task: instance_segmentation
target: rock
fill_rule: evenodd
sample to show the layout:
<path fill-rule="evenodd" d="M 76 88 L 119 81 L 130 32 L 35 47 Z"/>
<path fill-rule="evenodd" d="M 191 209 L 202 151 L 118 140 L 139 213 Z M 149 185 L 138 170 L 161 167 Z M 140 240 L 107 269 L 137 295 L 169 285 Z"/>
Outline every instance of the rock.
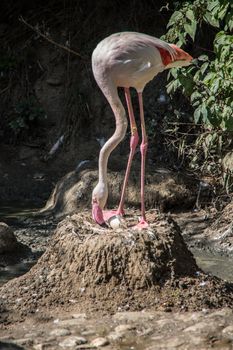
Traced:
<path fill-rule="evenodd" d="M 85 338 L 76 336 L 71 336 L 73 337 L 69 337 L 64 340 L 63 341 L 59 343 L 59 347 L 60 346 L 64 348 L 75 347 L 77 345 L 86 344 L 87 342 L 87 340 Z"/>
<path fill-rule="evenodd" d="M 29 346 L 27 347 L 32 346 L 33 342 L 34 341 L 30 338 L 29 338 L 23 337 L 25 338 L 15 339 L 14 342 L 18 345 L 27 346 Z"/>
<path fill-rule="evenodd" d="M 80 321 L 83 321 L 83 319 L 69 319 L 65 320 L 62 320 L 57 323 L 61 326 L 67 327 L 71 326 L 78 325 Z"/>
<path fill-rule="evenodd" d="M 72 314 L 72 316 L 74 319 L 83 320 L 87 318 L 87 315 L 84 313 L 79 313 L 75 314 Z"/>
<path fill-rule="evenodd" d="M 221 309 L 216 310 L 212 312 L 210 312 L 212 313 L 208 315 L 209 318 L 216 317 L 225 317 L 223 318 L 233 315 L 233 310 L 229 308 L 223 308 Z"/>
<path fill-rule="evenodd" d="M 122 324 L 120 325 L 115 328 L 115 332 L 122 332 L 122 333 L 135 329 L 135 326 L 130 324 Z"/>
<path fill-rule="evenodd" d="M 33 346 L 33 349 L 38 350 L 44 350 L 45 348 L 44 344 L 37 344 Z"/>
<path fill-rule="evenodd" d="M 197 323 L 185 329 L 184 328 L 184 332 L 197 332 L 201 334 L 203 333 L 207 333 L 213 331 L 213 332 L 217 332 L 217 328 L 221 325 L 219 323 L 215 324 L 212 324 L 207 321 L 206 322 L 202 321 L 202 322 Z"/>
<path fill-rule="evenodd" d="M 178 349 L 182 348 L 182 346 L 185 342 L 185 340 L 180 337 L 175 336 L 173 337 L 169 338 L 171 339 L 166 339 L 165 343 L 165 347 L 161 348 L 164 349 L 164 348 L 167 349 L 171 349 L 180 348 Z"/>
<path fill-rule="evenodd" d="M 91 336 L 95 334 L 95 330 L 91 329 L 87 330 L 85 330 L 82 332 L 81 333 L 82 336 L 90 336 L 91 334 Z"/>
<path fill-rule="evenodd" d="M 117 332 L 110 332 L 108 335 L 108 339 L 111 341 L 117 341 L 122 338 L 123 338 L 124 334 L 125 333 Z"/>
<path fill-rule="evenodd" d="M 72 333 L 67 329 L 63 328 L 60 328 L 52 330 L 49 334 L 52 336 L 55 336 L 57 337 L 69 335 Z"/>
<path fill-rule="evenodd" d="M 109 344 L 109 343 L 108 339 L 103 337 L 98 337 L 100 338 L 96 338 L 92 340 L 91 345 L 92 346 L 99 348 L 97 347 L 103 347 Z"/>
<path fill-rule="evenodd" d="M 233 325 L 231 325 L 227 327 L 222 330 L 222 332 L 223 334 L 228 336 L 228 338 L 230 338 L 233 342 Z"/>
<path fill-rule="evenodd" d="M 0 222 L 0 254 L 5 253 L 13 252 L 17 245 L 17 240 L 11 228 L 6 224 L 2 222 Z"/>
<path fill-rule="evenodd" d="M 152 312 L 136 312 L 138 311 L 133 312 L 129 311 L 130 312 L 119 312 L 114 315 L 113 318 L 118 321 L 135 321 L 135 322 L 142 319 L 151 320 L 153 320 L 154 316 Z"/>

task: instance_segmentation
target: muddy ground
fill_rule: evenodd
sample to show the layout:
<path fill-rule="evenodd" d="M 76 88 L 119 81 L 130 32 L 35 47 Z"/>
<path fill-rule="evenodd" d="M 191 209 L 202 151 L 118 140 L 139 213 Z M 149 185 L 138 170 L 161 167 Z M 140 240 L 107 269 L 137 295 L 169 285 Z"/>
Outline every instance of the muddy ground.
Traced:
<path fill-rule="evenodd" d="M 232 329 L 233 315 L 231 310 L 233 301 L 232 295 L 233 291 L 230 284 L 202 272 L 184 243 L 179 227 L 169 215 L 160 214 L 153 210 L 147 212 L 151 225 L 150 231 L 144 233 L 132 232 L 131 226 L 137 222 L 137 210 L 128 210 L 126 218 L 127 229 L 116 232 L 94 226 L 88 209 L 81 214 L 69 216 L 59 224 L 54 234 L 49 229 L 49 219 L 35 219 L 36 230 L 41 238 L 18 231 L 17 236 L 30 246 L 35 253 L 37 249 L 45 252 L 34 267 L 26 274 L 5 284 L 0 290 L 2 323 L 0 345 L 3 349 L 10 346 L 14 349 L 95 349 L 103 346 L 107 349 L 129 349 L 144 350 L 177 348 L 184 349 L 232 349 Z M 200 234 L 209 219 L 201 220 L 203 213 L 194 212 L 193 215 L 199 228 L 195 233 Z M 41 220 L 46 228 L 46 220 L 48 226 L 42 239 L 42 227 L 37 220 Z M 21 219 L 21 223 L 31 224 L 33 219 Z M 188 213 L 182 217 L 184 222 L 188 223 Z M 33 243 L 33 237 L 37 240 L 38 244 Z"/>

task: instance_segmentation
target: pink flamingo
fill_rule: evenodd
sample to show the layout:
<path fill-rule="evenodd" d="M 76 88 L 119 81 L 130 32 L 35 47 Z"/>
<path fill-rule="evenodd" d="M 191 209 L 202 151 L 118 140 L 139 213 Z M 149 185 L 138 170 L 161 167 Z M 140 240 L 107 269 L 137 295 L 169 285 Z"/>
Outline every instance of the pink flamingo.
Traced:
<path fill-rule="evenodd" d="M 187 53 L 175 45 L 167 43 L 161 40 L 151 36 L 134 32 L 120 32 L 112 35 L 106 38 L 99 43 L 93 52 L 92 57 L 92 65 L 93 73 L 97 83 L 108 101 L 112 109 L 115 116 L 116 128 L 114 133 L 110 139 L 105 143 L 100 152 L 99 161 L 99 179 L 97 184 L 92 193 L 92 216 L 96 223 L 102 225 L 110 218 L 115 215 L 124 215 L 124 203 L 126 188 L 132 161 L 139 138 L 131 101 L 130 92 L 130 87 L 136 88 L 139 102 L 142 139 L 140 147 L 141 155 L 141 219 L 137 226 L 140 229 L 145 228 L 149 225 L 146 220 L 144 197 L 145 162 L 148 143 L 144 118 L 142 93 L 145 85 L 159 73 L 166 69 L 174 67 L 188 66 L 191 62 L 193 58 Z M 125 110 L 121 102 L 117 91 L 117 87 L 124 87 L 130 123 L 131 134 L 130 147 L 130 152 L 119 205 L 117 211 L 103 211 L 108 197 L 107 174 L 107 165 L 110 154 L 123 139 L 127 129 L 127 119 Z"/>

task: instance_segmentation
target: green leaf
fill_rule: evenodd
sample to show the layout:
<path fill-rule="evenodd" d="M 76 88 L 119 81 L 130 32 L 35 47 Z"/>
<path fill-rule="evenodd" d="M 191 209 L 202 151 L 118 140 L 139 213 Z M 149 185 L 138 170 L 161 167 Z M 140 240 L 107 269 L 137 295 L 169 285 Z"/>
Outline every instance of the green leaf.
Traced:
<path fill-rule="evenodd" d="M 182 18 L 183 15 L 182 14 L 180 11 L 175 11 L 170 18 L 169 23 L 168 21 L 167 28 L 168 28 L 174 24 L 175 23 Z"/>
<path fill-rule="evenodd" d="M 191 95 L 191 102 L 195 102 L 194 101 L 199 99 L 203 96 L 197 91 L 194 91 Z"/>
<path fill-rule="evenodd" d="M 193 78 L 191 75 L 188 76 L 183 73 L 182 73 L 180 74 L 179 74 L 178 78 L 181 84 L 184 88 L 184 90 L 187 95 L 191 95 L 193 91 L 193 85 L 194 87 Z"/>
<path fill-rule="evenodd" d="M 208 61 L 208 59 L 209 59 L 207 55 L 202 55 L 198 57 L 198 60 L 201 61 Z"/>
<path fill-rule="evenodd" d="M 224 4 L 226 5 L 221 6 L 220 10 L 218 12 L 217 16 L 219 20 L 223 20 L 226 14 L 228 9 L 229 3 Z"/>
<path fill-rule="evenodd" d="M 201 114 L 201 109 L 199 106 L 194 112 L 194 122 L 197 124 L 199 122 Z"/>
<path fill-rule="evenodd" d="M 178 79 L 172 81 L 165 87 L 167 87 L 167 91 L 168 93 L 172 93 L 176 91 L 181 85 Z"/>
<path fill-rule="evenodd" d="M 176 79 L 178 75 L 178 69 L 177 68 L 174 68 L 170 69 L 170 72 L 172 76 Z"/>
<path fill-rule="evenodd" d="M 188 9 L 186 13 L 186 17 L 191 21 L 195 20 L 195 18 L 193 10 L 189 9 Z"/>
<path fill-rule="evenodd" d="M 207 5 L 207 9 L 210 11 L 212 11 L 215 7 L 219 6 L 219 0 L 214 0 L 216 1 L 209 1 L 209 3 Z"/>
<path fill-rule="evenodd" d="M 211 25 L 215 27 L 219 28 L 219 22 L 217 18 L 216 20 L 215 16 L 214 18 L 211 12 L 206 12 L 204 16 L 204 20 Z"/>
<path fill-rule="evenodd" d="M 200 111 L 202 115 L 203 122 L 206 123 L 208 121 L 207 116 L 208 116 L 208 112 L 205 104 L 202 104 L 201 107 L 201 111 Z"/>
<path fill-rule="evenodd" d="M 204 74 L 209 65 L 209 62 L 205 62 L 201 67 L 200 70 L 202 73 L 203 74 Z"/>
<path fill-rule="evenodd" d="M 209 72 L 206 76 L 203 81 L 205 83 L 209 83 L 209 82 L 214 80 L 216 76 L 216 73 L 212 72 Z"/>
<path fill-rule="evenodd" d="M 189 34 L 193 41 L 194 41 L 195 35 L 196 34 L 197 22 L 196 20 L 193 20 L 190 24 L 186 23 L 184 24 L 184 28 L 187 33 Z"/>
<path fill-rule="evenodd" d="M 221 79 L 219 78 L 218 78 L 214 80 L 211 86 L 211 91 L 215 94 L 216 94 L 219 88 L 220 83 Z"/>

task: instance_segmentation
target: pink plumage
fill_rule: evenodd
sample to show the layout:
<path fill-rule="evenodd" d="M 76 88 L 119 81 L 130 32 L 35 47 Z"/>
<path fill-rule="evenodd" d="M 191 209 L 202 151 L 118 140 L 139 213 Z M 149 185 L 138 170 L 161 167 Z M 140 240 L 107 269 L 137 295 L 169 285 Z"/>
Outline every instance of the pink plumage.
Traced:
<path fill-rule="evenodd" d="M 161 40 L 145 34 L 130 32 L 115 33 L 101 41 L 93 52 L 92 59 L 92 65 L 93 73 L 97 83 L 108 101 L 114 113 L 116 122 L 116 130 L 110 139 L 105 143 L 100 152 L 99 161 L 99 179 L 97 184 L 93 191 L 92 198 L 92 212 L 93 218 L 97 223 L 101 225 L 113 215 L 124 215 L 124 207 L 125 192 L 133 158 L 139 139 L 130 94 L 131 86 L 137 90 L 139 102 L 142 139 L 140 147 L 141 155 L 141 219 L 137 227 L 140 229 L 145 228 L 149 225 L 146 220 L 144 200 L 145 161 L 148 142 L 145 126 L 142 93 L 145 86 L 151 80 L 159 73 L 166 69 L 179 66 L 186 66 L 191 63 L 192 57 L 187 53 L 175 45 L 167 43 Z M 119 206 L 116 211 L 103 211 L 108 197 L 107 174 L 107 165 L 109 156 L 113 150 L 125 136 L 128 124 L 125 110 L 118 96 L 117 87 L 123 87 L 125 92 L 131 131 L 130 152 Z"/>

